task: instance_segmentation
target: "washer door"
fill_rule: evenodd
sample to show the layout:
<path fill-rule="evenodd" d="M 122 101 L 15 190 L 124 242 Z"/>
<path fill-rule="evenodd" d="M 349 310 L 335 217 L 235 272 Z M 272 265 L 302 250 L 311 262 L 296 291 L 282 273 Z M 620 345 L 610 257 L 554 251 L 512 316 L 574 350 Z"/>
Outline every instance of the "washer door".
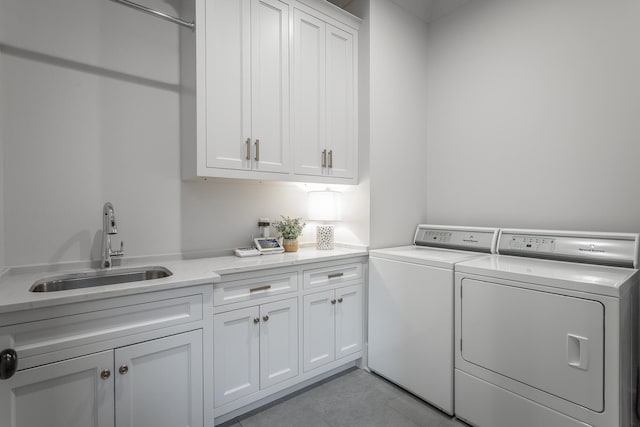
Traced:
<path fill-rule="evenodd" d="M 471 279 L 462 279 L 461 321 L 462 357 L 469 362 L 590 409 L 600 412 L 604 409 L 603 373 L 604 369 L 604 307 L 600 302 Z"/>

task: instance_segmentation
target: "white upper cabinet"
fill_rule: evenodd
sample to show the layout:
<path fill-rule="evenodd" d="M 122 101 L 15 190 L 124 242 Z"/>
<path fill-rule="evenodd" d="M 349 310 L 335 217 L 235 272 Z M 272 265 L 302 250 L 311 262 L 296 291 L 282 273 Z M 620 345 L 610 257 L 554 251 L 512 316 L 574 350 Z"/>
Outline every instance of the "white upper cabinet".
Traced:
<path fill-rule="evenodd" d="M 331 182 L 331 178 L 343 178 L 357 181 L 356 85 L 357 61 L 355 43 L 355 30 L 346 26 L 339 28 L 297 8 L 294 11 L 294 28 L 292 118 L 294 162 L 295 174 L 327 177 L 322 181 Z"/>
<path fill-rule="evenodd" d="M 293 88 L 292 92 L 293 106 L 292 136 L 296 144 L 294 148 L 294 169 L 296 174 L 313 175 L 322 175 L 324 171 L 322 160 L 326 156 L 325 147 L 326 110 L 325 81 L 326 46 L 326 24 L 322 21 L 297 9 L 294 12 Z"/>
<path fill-rule="evenodd" d="M 294 10 L 293 25 L 292 132 L 294 159 L 294 170 L 296 174 L 325 177 L 321 182 L 332 182 L 332 178 L 342 178 L 356 182 L 358 173 L 357 162 L 356 102 L 357 60 L 355 43 L 357 39 L 355 31 L 347 26 L 340 28 L 297 8 Z"/>
<path fill-rule="evenodd" d="M 213 177 L 267 180 L 321 182 L 341 184 L 357 184 L 357 33 L 360 20 L 322 0 L 195 0 L 197 26 L 195 33 L 185 30 L 181 33 L 182 59 L 181 64 L 182 86 L 182 174 L 185 179 Z"/>
<path fill-rule="evenodd" d="M 328 153 L 326 172 L 328 176 L 357 179 L 357 159 L 355 155 L 357 149 L 356 132 L 355 125 L 357 121 L 355 103 L 356 85 L 356 61 L 353 33 L 347 32 L 327 24 L 326 37 L 326 109 L 327 113 L 326 134 L 326 146 Z"/>
<path fill-rule="evenodd" d="M 206 112 L 205 174 L 210 171 L 212 176 L 218 176 L 212 168 L 233 170 L 288 173 L 289 166 L 289 5 L 278 0 L 214 0 L 207 2 L 206 49 Z"/>

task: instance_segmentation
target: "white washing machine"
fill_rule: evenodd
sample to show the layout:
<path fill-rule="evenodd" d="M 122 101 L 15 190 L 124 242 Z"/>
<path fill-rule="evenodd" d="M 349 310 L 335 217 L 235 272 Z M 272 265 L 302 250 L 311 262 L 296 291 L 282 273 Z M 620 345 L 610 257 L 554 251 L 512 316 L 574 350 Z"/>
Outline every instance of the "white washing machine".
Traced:
<path fill-rule="evenodd" d="M 459 262 L 488 256 L 495 247 L 498 229 L 446 226 L 418 225 L 414 239 L 414 245 L 369 251 L 369 305 L 368 336 L 368 365 L 369 369 L 399 385 L 449 414 L 453 413 L 453 391 L 454 265 Z"/>
<path fill-rule="evenodd" d="M 528 230 L 501 230 L 497 250 L 498 254 L 457 264 L 455 276 L 455 400 L 456 416 L 476 427 L 575 427 L 579 426 L 628 427 L 638 425 L 635 409 L 638 348 L 638 235 Z"/>

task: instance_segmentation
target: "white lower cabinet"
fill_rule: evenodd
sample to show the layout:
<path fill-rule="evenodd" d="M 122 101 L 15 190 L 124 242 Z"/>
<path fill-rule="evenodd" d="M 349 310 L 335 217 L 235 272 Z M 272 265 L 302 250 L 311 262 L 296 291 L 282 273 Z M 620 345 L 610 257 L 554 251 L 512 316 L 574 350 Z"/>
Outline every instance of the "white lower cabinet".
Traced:
<path fill-rule="evenodd" d="M 116 427 L 194 427 L 203 425 L 203 389 L 202 330 L 198 330 L 115 349 L 115 400 Z"/>
<path fill-rule="evenodd" d="M 18 371 L 13 377 L 4 381 L 0 390 L 0 412 L 8 427 L 29 427 L 38 426 L 59 427 L 182 427 L 203 425 L 202 364 L 202 330 L 196 330 L 150 341 Z"/>
<path fill-rule="evenodd" d="M 8 427 L 30 427 L 37 426 L 60 427 L 114 427 L 114 379 L 111 373 L 113 369 L 113 350 L 97 353 L 20 371 L 9 379 L 3 381 L 0 391 L 0 412 L 2 419 L 1 425 Z M 105 369 L 109 369 L 109 376 L 101 380 L 101 372 Z"/>
<path fill-rule="evenodd" d="M 304 295 L 304 371 L 306 372 L 348 355 L 362 350 L 362 342 L 363 300 L 362 285 L 358 284 L 327 291 Z"/>
<path fill-rule="evenodd" d="M 214 358 L 215 406 L 218 407 L 298 375 L 298 297 L 225 312 L 214 315 Z"/>
<path fill-rule="evenodd" d="M 213 286 L 204 285 L 102 299 L 0 314 L 0 350 L 14 350 L 17 356 L 17 370 L 7 378 L 0 380 L 0 427 L 197 427 L 213 425 L 213 412 L 203 404 L 213 399 L 212 384 L 204 379 L 212 377 L 212 302 Z"/>

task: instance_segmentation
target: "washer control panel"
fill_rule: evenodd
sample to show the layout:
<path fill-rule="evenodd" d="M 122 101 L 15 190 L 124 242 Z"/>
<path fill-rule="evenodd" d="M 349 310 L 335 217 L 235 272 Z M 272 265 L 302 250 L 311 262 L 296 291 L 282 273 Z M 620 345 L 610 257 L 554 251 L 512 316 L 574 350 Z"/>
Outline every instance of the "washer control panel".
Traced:
<path fill-rule="evenodd" d="M 423 233 L 422 240 L 431 242 L 436 243 L 449 243 L 451 239 L 451 231 L 445 231 L 427 230 Z"/>
<path fill-rule="evenodd" d="M 414 239 L 415 245 L 484 252 L 489 253 L 494 253 L 498 230 L 490 228 L 445 226 L 427 225 L 418 225 Z"/>
<path fill-rule="evenodd" d="M 639 235 L 630 233 L 609 233 L 562 231 L 505 229 L 500 231 L 497 249 L 497 253 L 501 254 L 579 262 L 616 266 L 637 267 L 638 261 L 638 255 Z"/>

